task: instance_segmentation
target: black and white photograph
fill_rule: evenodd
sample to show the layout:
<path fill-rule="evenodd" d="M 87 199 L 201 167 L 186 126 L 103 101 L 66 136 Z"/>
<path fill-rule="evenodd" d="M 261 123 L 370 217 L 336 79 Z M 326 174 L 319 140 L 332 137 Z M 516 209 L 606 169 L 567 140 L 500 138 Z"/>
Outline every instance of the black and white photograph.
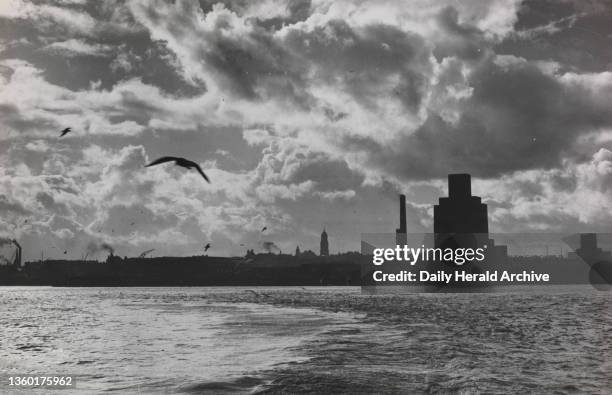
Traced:
<path fill-rule="evenodd" d="M 612 394 L 612 1 L 603 0 L 0 0 L 0 394 Z"/>

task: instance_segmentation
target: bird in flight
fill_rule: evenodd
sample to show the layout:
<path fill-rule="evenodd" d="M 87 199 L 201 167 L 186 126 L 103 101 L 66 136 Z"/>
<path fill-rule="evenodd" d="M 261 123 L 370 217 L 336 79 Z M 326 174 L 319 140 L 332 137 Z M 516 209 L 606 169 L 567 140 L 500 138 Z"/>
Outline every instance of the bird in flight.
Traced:
<path fill-rule="evenodd" d="M 205 253 L 211 246 L 210 243 L 207 243 L 204 248 Z"/>
<path fill-rule="evenodd" d="M 209 179 L 198 164 L 194 162 L 184 158 L 178 157 L 166 156 L 157 159 L 150 163 L 145 166 L 146 167 L 154 166 L 162 163 L 169 162 L 173 162 L 177 165 L 189 169 L 195 168 L 202 176 L 206 181 L 210 183 Z"/>
<path fill-rule="evenodd" d="M 64 129 L 61 132 L 60 137 L 62 137 L 71 132 L 72 131 L 70 127 L 68 127 Z"/>
<path fill-rule="evenodd" d="M 262 232 L 266 231 L 267 230 L 267 226 L 264 226 L 261 231 Z"/>

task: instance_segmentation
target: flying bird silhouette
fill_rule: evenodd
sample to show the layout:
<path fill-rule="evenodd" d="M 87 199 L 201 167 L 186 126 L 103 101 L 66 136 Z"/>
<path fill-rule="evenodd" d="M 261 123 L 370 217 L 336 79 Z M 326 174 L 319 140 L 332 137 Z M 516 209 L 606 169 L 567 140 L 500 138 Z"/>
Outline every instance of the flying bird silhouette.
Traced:
<path fill-rule="evenodd" d="M 267 230 L 267 226 L 264 226 L 261 231 L 262 232 L 266 231 Z"/>
<path fill-rule="evenodd" d="M 210 183 L 209 179 L 198 164 L 194 162 L 184 158 L 178 157 L 166 156 L 157 159 L 150 163 L 145 166 L 146 167 L 154 166 L 162 163 L 169 162 L 173 162 L 177 165 L 189 169 L 195 168 L 202 176 L 206 181 Z"/>
<path fill-rule="evenodd" d="M 204 248 L 204 251 L 206 251 L 211 247 L 210 243 L 207 243 Z"/>
<path fill-rule="evenodd" d="M 61 132 L 60 137 L 62 137 L 71 132 L 72 131 L 70 127 L 68 127 L 64 129 Z"/>

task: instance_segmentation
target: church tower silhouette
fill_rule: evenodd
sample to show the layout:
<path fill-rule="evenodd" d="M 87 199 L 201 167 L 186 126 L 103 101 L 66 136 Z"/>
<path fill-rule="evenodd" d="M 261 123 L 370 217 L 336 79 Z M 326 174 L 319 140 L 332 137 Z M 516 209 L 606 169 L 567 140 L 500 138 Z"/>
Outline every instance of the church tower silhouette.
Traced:
<path fill-rule="evenodd" d="M 324 227 L 322 234 L 321 232 L 320 249 L 320 256 L 328 256 L 329 254 L 329 249 L 328 236 Z"/>

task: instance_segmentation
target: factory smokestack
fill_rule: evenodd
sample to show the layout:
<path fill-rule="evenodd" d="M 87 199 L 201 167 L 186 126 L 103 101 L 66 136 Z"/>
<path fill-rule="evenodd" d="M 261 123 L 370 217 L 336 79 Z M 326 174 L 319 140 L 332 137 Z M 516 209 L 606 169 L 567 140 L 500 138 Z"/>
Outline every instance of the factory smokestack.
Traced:
<path fill-rule="evenodd" d="M 406 232 L 407 232 L 406 211 L 406 198 L 404 194 L 400 194 L 400 216 L 399 220 L 400 224 L 400 227 L 396 229 L 396 243 L 399 245 L 405 245 L 407 241 L 407 237 Z"/>

